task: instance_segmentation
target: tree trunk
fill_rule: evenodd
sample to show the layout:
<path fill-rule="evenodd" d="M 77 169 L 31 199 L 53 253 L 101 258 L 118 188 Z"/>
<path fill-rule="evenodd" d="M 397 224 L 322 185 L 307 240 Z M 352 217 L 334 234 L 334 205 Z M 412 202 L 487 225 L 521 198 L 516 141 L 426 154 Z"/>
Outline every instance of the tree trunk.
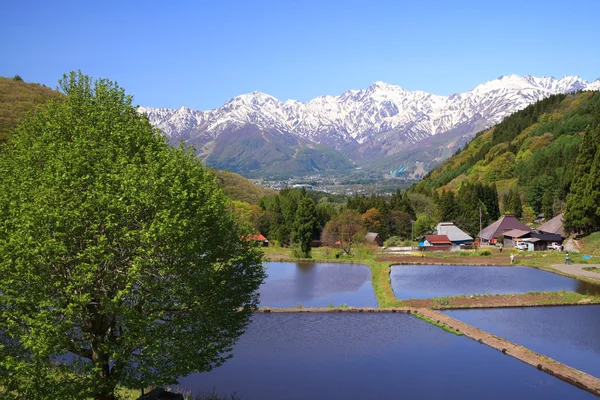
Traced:
<path fill-rule="evenodd" d="M 92 344 L 92 361 L 97 368 L 99 368 L 98 375 L 98 382 L 97 391 L 94 396 L 94 400 L 116 400 L 116 397 L 114 393 L 115 389 L 115 384 L 111 378 L 109 360 L 109 355 L 100 351 L 95 344 Z"/>

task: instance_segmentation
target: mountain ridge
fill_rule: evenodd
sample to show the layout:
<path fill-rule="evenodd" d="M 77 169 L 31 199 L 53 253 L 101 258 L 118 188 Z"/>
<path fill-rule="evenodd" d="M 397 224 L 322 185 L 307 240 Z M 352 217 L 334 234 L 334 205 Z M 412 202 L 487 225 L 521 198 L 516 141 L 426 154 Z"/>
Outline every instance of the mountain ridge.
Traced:
<path fill-rule="evenodd" d="M 361 167 L 369 167 L 379 163 L 382 170 L 389 159 L 389 165 L 417 161 L 404 155 L 406 151 L 420 146 L 424 147 L 421 159 L 430 160 L 430 166 L 442 160 L 447 151 L 443 147 L 463 144 L 477 132 L 502 121 L 506 116 L 550 95 L 585 90 L 600 90 L 600 79 L 588 82 L 577 76 L 566 76 L 560 79 L 549 77 L 519 76 L 513 74 L 485 82 L 465 93 L 442 96 L 420 91 L 408 91 L 399 86 L 377 81 L 366 89 L 346 91 L 338 96 L 320 96 L 304 103 L 294 100 L 283 101 L 259 91 L 237 96 L 229 100 L 222 106 L 212 110 L 200 111 L 183 106 L 177 109 L 140 107 L 139 111 L 147 115 L 151 123 L 160 129 L 173 143 L 183 139 L 186 143 L 194 146 L 209 165 L 215 161 L 211 156 L 212 149 L 234 144 L 228 142 L 227 137 L 236 137 L 236 132 L 251 124 L 266 134 L 257 147 L 259 154 L 261 146 L 271 146 L 273 135 L 293 137 L 289 142 L 293 150 L 282 152 L 292 154 L 300 148 L 320 145 L 333 149 Z M 244 174 L 272 170 L 274 160 L 258 156 L 244 167 L 233 166 L 233 171 Z M 450 132 L 448 139 L 441 145 L 426 147 L 427 138 Z M 304 173 L 327 170 L 327 166 L 312 162 L 310 168 L 299 167 L 295 170 Z M 232 163 L 238 152 L 228 152 Z M 414 158 L 421 154 L 412 152 Z M 227 162 L 218 164 L 227 167 Z"/>
<path fill-rule="evenodd" d="M 578 171 L 579 155 L 585 148 L 584 137 L 600 133 L 600 91 L 587 91 L 574 93 L 553 95 L 518 111 L 490 129 L 481 132 L 463 148 L 431 171 L 411 188 L 412 191 L 435 197 L 442 196 L 442 193 L 459 192 L 461 188 L 470 184 L 492 184 L 497 188 L 503 211 L 516 211 L 509 205 L 511 196 L 523 205 L 522 212 L 526 220 L 534 220 L 541 213 L 548 219 L 564 211 L 566 202 L 573 191 L 573 182 L 582 178 Z"/>

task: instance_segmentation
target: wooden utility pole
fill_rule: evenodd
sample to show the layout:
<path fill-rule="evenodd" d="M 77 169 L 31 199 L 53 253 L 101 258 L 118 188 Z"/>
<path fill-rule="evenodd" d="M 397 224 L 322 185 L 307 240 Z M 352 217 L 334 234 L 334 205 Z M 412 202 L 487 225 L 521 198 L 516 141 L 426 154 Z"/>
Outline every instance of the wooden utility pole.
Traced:
<path fill-rule="evenodd" d="M 480 230 L 478 235 L 479 237 L 479 241 L 481 247 L 482 241 L 482 239 L 480 235 L 482 230 L 482 210 L 480 205 L 479 208 L 479 212 L 480 226 Z"/>

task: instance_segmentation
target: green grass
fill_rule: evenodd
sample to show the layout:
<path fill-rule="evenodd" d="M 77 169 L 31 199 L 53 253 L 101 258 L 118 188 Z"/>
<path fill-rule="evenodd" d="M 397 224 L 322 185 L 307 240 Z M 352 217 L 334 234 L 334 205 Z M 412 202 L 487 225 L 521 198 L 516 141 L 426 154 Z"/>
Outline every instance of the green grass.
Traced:
<path fill-rule="evenodd" d="M 456 335 L 458 336 L 462 336 L 464 334 L 451 328 L 446 325 L 430 319 L 420 314 L 412 313 L 410 314 L 420 319 L 433 325 L 441 328 L 446 331 Z"/>
<path fill-rule="evenodd" d="M 559 292 L 541 292 L 544 294 L 550 295 L 551 297 L 547 299 L 540 300 L 538 304 L 546 305 L 553 304 L 576 304 L 581 301 L 588 300 L 593 303 L 600 303 L 600 295 L 583 294 L 572 292 L 561 291 Z"/>
<path fill-rule="evenodd" d="M 581 239 L 584 248 L 585 254 L 591 254 L 600 256 L 600 232 L 595 232 Z"/>
<path fill-rule="evenodd" d="M 598 267 L 584 267 L 581 269 L 588 271 L 599 273 L 600 273 L 600 268 Z"/>
<path fill-rule="evenodd" d="M 575 292 L 560 291 L 556 292 L 529 292 L 522 294 L 501 295 L 497 294 L 484 294 L 462 295 L 433 298 L 434 305 L 432 308 L 437 309 L 468 308 L 468 306 L 457 304 L 454 301 L 473 297 L 477 300 L 492 297 L 509 296 L 511 299 L 533 295 L 540 296 L 540 300 L 534 300 L 532 304 L 541 305 L 550 305 L 579 304 L 583 301 L 595 304 L 600 303 L 600 295 L 582 294 Z M 514 302 L 508 301 L 504 303 L 495 304 L 494 307 L 515 306 Z M 482 306 L 473 305 L 474 308 L 479 308 Z M 524 302 L 522 304 L 529 304 Z"/>

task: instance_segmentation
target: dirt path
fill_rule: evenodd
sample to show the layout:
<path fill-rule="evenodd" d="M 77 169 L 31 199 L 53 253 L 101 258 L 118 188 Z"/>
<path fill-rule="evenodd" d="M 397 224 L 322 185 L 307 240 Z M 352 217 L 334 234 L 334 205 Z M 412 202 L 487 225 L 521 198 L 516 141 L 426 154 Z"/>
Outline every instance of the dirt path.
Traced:
<path fill-rule="evenodd" d="M 556 264 L 551 267 L 562 272 L 577 276 L 589 278 L 600 281 L 600 273 L 592 272 L 593 271 L 588 271 L 581 269 L 584 267 L 600 267 L 597 263 L 596 265 L 590 264 L 572 264 L 568 265 L 564 264 Z"/>
<path fill-rule="evenodd" d="M 423 315 L 428 318 L 437 322 L 442 323 L 455 330 L 459 331 L 470 338 L 520 360 L 538 369 L 589 392 L 600 397 L 600 379 L 556 361 L 550 358 L 508 341 L 497 337 L 491 334 L 452 318 L 446 315 L 432 310 L 422 309 L 412 311 Z"/>
<path fill-rule="evenodd" d="M 489 256 L 482 257 L 470 256 L 456 256 L 448 259 L 428 255 L 422 252 L 421 257 L 409 255 L 399 255 L 387 254 L 381 255 L 376 258 L 376 261 L 381 262 L 385 262 L 401 264 L 421 264 L 444 265 L 478 265 L 485 266 L 489 265 L 496 266 L 505 266 L 510 265 L 510 253 L 495 253 Z"/>
<path fill-rule="evenodd" d="M 423 308 L 444 309 L 475 308 L 493 308 L 516 307 L 548 306 L 567 305 L 590 304 L 600 304 L 600 298 L 593 296 L 587 297 L 582 295 L 580 300 L 569 298 L 561 293 L 531 293 L 527 294 L 514 294 L 496 295 L 478 296 L 474 295 L 468 296 L 464 296 L 448 297 L 436 299 L 422 299 L 402 300 L 409 307 Z"/>

